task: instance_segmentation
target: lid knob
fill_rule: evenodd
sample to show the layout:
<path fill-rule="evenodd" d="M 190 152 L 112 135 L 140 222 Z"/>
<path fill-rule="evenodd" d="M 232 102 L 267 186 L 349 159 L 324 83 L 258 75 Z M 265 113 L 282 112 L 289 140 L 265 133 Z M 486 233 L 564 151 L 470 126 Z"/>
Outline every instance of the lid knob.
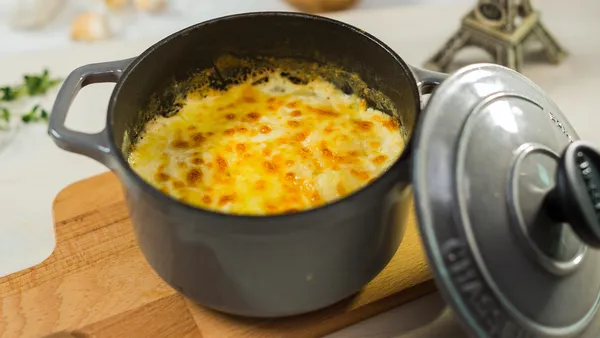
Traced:
<path fill-rule="evenodd" d="M 568 145 L 560 158 L 556 174 L 556 187 L 547 195 L 546 206 L 548 213 L 559 222 L 569 223 L 574 231 L 580 238 L 584 242 L 590 246 L 600 248 L 600 152 L 587 142 L 581 141 L 574 141 Z"/>

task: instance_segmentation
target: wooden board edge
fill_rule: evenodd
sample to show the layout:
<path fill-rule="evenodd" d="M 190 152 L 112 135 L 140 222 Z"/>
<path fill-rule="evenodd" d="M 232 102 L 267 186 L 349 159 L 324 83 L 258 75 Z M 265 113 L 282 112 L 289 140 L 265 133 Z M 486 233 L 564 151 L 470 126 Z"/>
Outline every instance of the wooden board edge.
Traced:
<path fill-rule="evenodd" d="M 108 171 L 80 179 L 65 186 L 57 193 L 53 200 L 52 204 L 53 216 L 53 221 L 55 225 L 56 223 L 54 212 L 57 203 L 65 199 L 64 196 L 70 192 L 75 187 L 77 187 L 83 184 L 88 184 L 93 183 L 93 181 L 101 180 L 106 179 L 111 176 L 116 176 L 112 171 L 108 170 Z"/>

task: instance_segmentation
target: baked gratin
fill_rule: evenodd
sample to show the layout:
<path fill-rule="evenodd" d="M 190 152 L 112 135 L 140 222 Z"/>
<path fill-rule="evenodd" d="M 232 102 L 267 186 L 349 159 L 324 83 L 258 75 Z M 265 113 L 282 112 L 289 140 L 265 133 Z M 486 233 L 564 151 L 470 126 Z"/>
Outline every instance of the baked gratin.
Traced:
<path fill-rule="evenodd" d="M 361 188 L 380 175 L 399 157 L 405 145 L 398 120 L 385 113 L 369 107 L 359 96 L 346 94 L 329 82 L 319 77 L 303 84 L 291 80 L 278 71 L 272 71 L 259 79 L 250 78 L 224 89 L 192 90 L 181 100 L 177 111 L 168 117 L 160 116 L 148 121 L 128 155 L 128 162 L 137 174 L 162 192 L 190 205 L 227 213 L 247 215 L 267 215 L 300 211 L 316 207 L 343 197 Z"/>

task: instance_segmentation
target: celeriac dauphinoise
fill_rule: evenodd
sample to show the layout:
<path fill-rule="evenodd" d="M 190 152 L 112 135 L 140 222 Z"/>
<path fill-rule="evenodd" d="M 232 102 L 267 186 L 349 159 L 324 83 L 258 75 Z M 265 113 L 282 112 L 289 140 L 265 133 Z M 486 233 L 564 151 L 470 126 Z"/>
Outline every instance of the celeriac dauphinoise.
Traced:
<path fill-rule="evenodd" d="M 300 84 L 274 71 L 258 81 L 252 78 L 222 90 L 190 91 L 181 102 L 179 110 L 169 117 L 159 116 L 147 123 L 129 154 L 128 161 L 137 174 L 161 191 L 190 205 L 226 213 L 248 215 L 267 215 L 300 211 L 320 206 L 349 194 L 364 186 L 381 174 L 397 159 L 405 146 L 398 120 L 380 111 L 368 107 L 365 101 L 356 95 L 348 95 L 330 83 L 320 78 Z"/>

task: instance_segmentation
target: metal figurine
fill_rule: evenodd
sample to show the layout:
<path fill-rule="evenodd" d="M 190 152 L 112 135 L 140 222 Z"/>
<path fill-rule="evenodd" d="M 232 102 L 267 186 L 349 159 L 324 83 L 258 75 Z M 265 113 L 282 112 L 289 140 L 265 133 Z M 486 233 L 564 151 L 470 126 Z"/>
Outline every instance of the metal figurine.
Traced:
<path fill-rule="evenodd" d="M 530 37 L 538 39 L 542 44 L 550 62 L 557 64 L 565 58 L 567 53 L 541 22 L 539 13 L 533 9 L 530 0 L 479 0 L 477 6 L 473 9 L 463 18 L 461 27 L 435 55 L 425 63 L 425 67 L 437 71 L 446 71 L 452 60 L 458 51 L 467 46 L 477 46 L 488 52 L 498 64 L 520 71 L 523 63 L 523 56 L 524 44 Z"/>

